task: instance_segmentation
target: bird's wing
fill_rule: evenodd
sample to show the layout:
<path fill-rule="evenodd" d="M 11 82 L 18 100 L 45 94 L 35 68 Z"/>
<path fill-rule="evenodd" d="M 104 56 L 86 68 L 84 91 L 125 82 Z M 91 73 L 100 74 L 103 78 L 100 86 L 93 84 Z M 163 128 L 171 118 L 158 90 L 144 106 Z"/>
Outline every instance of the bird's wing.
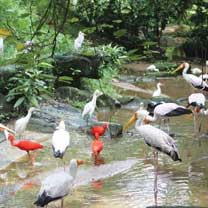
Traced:
<path fill-rule="evenodd" d="M 205 96 L 201 93 L 194 93 L 190 95 L 188 99 L 188 101 L 190 104 L 193 103 L 197 103 L 199 106 L 200 104 L 204 106 L 205 104 L 205 100 L 206 100 Z"/>
<path fill-rule="evenodd" d="M 154 113 L 159 115 L 163 115 L 167 114 L 172 111 L 178 108 L 178 107 L 182 107 L 184 106 L 180 106 L 174 103 L 163 103 L 161 104 L 156 106 L 154 110 Z"/>
<path fill-rule="evenodd" d="M 53 146 L 55 151 L 60 150 L 62 152 L 64 152 L 66 149 L 70 144 L 70 136 L 68 132 L 64 130 L 60 129 L 61 130 L 56 130 L 53 135 L 52 138 L 52 146 Z"/>
<path fill-rule="evenodd" d="M 83 119 L 85 116 L 86 115 L 90 113 L 91 103 L 92 102 L 88 102 L 84 107 L 82 114 Z"/>
<path fill-rule="evenodd" d="M 190 74 L 188 74 L 188 78 L 189 78 L 191 83 L 193 86 L 197 86 L 208 87 L 208 85 L 200 78 L 194 75 Z"/>
<path fill-rule="evenodd" d="M 26 127 L 27 123 L 24 122 L 26 122 L 24 117 L 19 119 L 15 122 L 15 125 L 14 129 L 15 127 L 15 132 L 18 133 L 20 133 L 24 131 Z"/>
<path fill-rule="evenodd" d="M 167 149 L 176 147 L 175 146 L 174 141 L 168 134 L 161 130 L 151 125 L 144 125 L 137 127 L 137 129 L 141 135 L 144 139 L 147 144 L 153 147 L 162 150 L 160 151 Z"/>
<path fill-rule="evenodd" d="M 43 180 L 39 194 L 40 195 L 45 191 L 47 195 L 53 198 L 61 197 L 66 195 L 69 194 L 73 186 L 73 179 L 70 175 L 65 172 L 58 172 L 60 173 L 55 173 L 49 176 Z"/>

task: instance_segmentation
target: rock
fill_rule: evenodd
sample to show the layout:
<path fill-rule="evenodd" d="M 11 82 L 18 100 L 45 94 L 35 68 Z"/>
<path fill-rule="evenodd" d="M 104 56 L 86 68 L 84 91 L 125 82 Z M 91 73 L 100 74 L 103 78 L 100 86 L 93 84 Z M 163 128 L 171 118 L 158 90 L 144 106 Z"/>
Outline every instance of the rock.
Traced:
<path fill-rule="evenodd" d="M 60 103 L 53 101 L 53 103 L 47 104 L 40 107 L 40 112 L 37 111 L 33 113 L 33 115 L 28 125 L 29 129 L 38 129 L 40 132 L 51 133 L 53 132 L 61 119 L 63 119 L 64 120 L 67 127 L 67 128 L 78 129 L 78 128 L 86 125 L 85 121 L 82 119 L 81 115 L 81 111 L 73 107 L 68 104 Z"/>
<path fill-rule="evenodd" d="M 56 96 L 59 100 L 59 98 L 62 100 L 67 100 L 65 99 L 77 101 L 82 101 L 86 102 L 89 98 L 92 95 L 89 92 L 82 90 L 79 89 L 74 87 L 67 86 L 63 86 L 56 89 Z"/>
<path fill-rule="evenodd" d="M 117 107 L 115 108 L 119 108 L 121 107 L 121 103 L 116 99 L 115 99 L 110 96 L 106 94 L 104 94 L 100 96 L 97 100 L 97 106 L 99 107 L 103 107 L 114 108 Z"/>

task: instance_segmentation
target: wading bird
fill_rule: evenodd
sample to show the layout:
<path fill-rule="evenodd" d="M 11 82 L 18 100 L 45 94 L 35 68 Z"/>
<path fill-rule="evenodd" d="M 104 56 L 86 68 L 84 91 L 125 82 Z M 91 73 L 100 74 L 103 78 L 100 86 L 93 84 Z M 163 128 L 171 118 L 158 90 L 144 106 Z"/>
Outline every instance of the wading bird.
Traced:
<path fill-rule="evenodd" d="M 189 64 L 186 62 L 184 63 L 183 63 L 174 71 L 183 70 L 182 74 L 184 79 L 189 83 L 195 88 L 206 91 L 208 91 L 208 84 L 204 81 L 203 80 L 203 79 L 192 74 L 187 74 L 187 72 L 189 68 Z"/>
<path fill-rule="evenodd" d="M 159 68 L 158 70 L 154 64 L 151 65 L 146 68 L 147 71 L 155 72 L 159 72 Z"/>
<path fill-rule="evenodd" d="M 92 126 L 90 130 L 91 134 L 93 135 L 95 139 L 99 139 L 99 137 L 104 135 L 108 127 L 108 123 L 104 123 L 103 125 L 97 126 Z"/>
<path fill-rule="evenodd" d="M 191 114 L 192 112 L 191 110 L 186 108 L 186 107 L 173 103 L 163 103 L 158 105 L 154 108 L 153 115 L 153 116 L 148 115 L 145 117 L 145 121 L 146 123 L 150 122 L 154 122 L 158 120 L 159 119 L 167 117 L 169 123 L 169 117 L 185 115 L 183 114 Z M 169 131 L 169 125 L 167 122 L 168 128 L 168 133 Z"/>
<path fill-rule="evenodd" d="M 61 199 L 61 208 L 63 208 L 63 198 L 72 192 L 72 190 L 77 173 L 77 167 L 82 164 L 85 163 L 83 162 L 85 161 L 72 159 L 70 162 L 69 169 L 69 173 L 62 171 L 54 173 L 45 178 L 42 182 L 40 190 L 38 194 L 38 199 L 33 203 L 38 206 L 43 207 L 49 203 L 56 200 Z"/>
<path fill-rule="evenodd" d="M 100 153 L 103 149 L 104 145 L 100 138 L 98 136 L 98 138 L 93 140 L 91 144 L 91 149 L 94 157 L 97 158 L 99 157 Z"/>
<path fill-rule="evenodd" d="M 70 144 L 70 137 L 69 133 L 65 130 L 65 124 L 63 120 L 61 120 L 57 129 L 53 134 L 52 139 L 52 143 L 53 153 L 55 158 L 59 158 L 63 159 L 63 157 L 66 151 Z"/>
<path fill-rule="evenodd" d="M 82 118 L 86 120 L 87 122 L 87 126 L 88 124 L 89 118 L 90 120 L 94 112 L 95 111 L 97 98 L 102 95 L 104 94 L 98 90 L 95 90 L 94 94 L 93 92 L 93 96 L 92 100 L 85 105 L 82 113 Z"/>
<path fill-rule="evenodd" d="M 145 143 L 156 150 L 156 153 L 154 153 L 155 165 L 155 174 L 154 191 L 156 196 L 157 194 L 157 180 L 158 160 L 158 151 L 162 152 L 171 157 L 173 161 L 182 161 L 179 155 L 179 153 L 176 146 L 175 147 L 175 142 L 172 137 L 171 138 L 168 134 L 161 130 L 149 124 L 145 125 L 145 117 L 148 116 L 148 111 L 144 110 L 138 110 L 126 124 L 123 129 L 125 132 L 131 124 L 136 121 L 135 127 L 136 129 L 144 139 Z"/>
<path fill-rule="evenodd" d="M 21 136 L 22 136 L 24 132 L 31 117 L 32 113 L 32 112 L 36 111 L 40 110 L 39 109 L 32 107 L 31 108 L 30 107 L 26 116 L 19 119 L 15 122 L 15 131 L 17 135 L 21 138 Z"/>
<path fill-rule="evenodd" d="M 84 41 L 84 33 L 80 31 L 79 30 L 78 36 L 75 40 L 74 43 L 74 47 L 76 50 L 80 49 Z"/>
<path fill-rule="evenodd" d="M 161 96 L 161 86 L 163 86 L 163 84 L 159 82 L 157 85 L 157 90 L 154 91 L 152 97 L 157 97 Z"/>
<path fill-rule="evenodd" d="M 43 147 L 43 145 L 35 141 L 29 140 L 20 140 L 16 141 L 14 135 L 9 133 L 7 130 L 4 130 L 5 137 L 10 141 L 11 145 L 16 147 L 20 149 L 21 150 L 26 151 L 29 157 L 30 157 L 30 151 L 36 151 L 34 150 L 42 149 Z M 32 159 L 32 163 L 35 158 L 30 158 Z"/>

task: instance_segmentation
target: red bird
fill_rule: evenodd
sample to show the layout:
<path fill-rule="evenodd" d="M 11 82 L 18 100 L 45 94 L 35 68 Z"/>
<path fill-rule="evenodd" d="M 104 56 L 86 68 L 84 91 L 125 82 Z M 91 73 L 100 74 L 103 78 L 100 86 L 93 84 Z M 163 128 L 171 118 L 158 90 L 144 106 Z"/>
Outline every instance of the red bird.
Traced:
<path fill-rule="evenodd" d="M 99 137 L 104 135 L 106 130 L 108 127 L 108 123 L 105 123 L 101 126 L 95 126 L 91 127 L 91 134 L 96 138 L 94 139 L 99 139 Z"/>
<path fill-rule="evenodd" d="M 98 138 L 98 139 L 93 140 L 91 144 L 91 147 L 93 155 L 97 158 L 102 150 L 103 150 L 104 145 L 102 141 Z"/>
<path fill-rule="evenodd" d="M 35 150 L 42 149 L 43 147 L 43 145 L 37 142 L 29 140 L 23 140 L 15 141 L 15 138 L 13 134 L 8 133 L 8 131 L 6 130 L 4 130 L 5 136 L 10 142 L 12 146 L 14 146 L 22 150 L 27 152 L 29 156 L 30 156 L 30 155 L 29 151 L 33 151 Z"/>

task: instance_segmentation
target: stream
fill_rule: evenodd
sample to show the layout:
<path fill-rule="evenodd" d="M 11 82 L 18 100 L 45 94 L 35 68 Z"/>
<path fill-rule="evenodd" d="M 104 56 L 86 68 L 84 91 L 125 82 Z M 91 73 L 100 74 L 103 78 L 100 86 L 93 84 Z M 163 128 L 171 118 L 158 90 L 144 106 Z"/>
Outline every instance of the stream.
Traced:
<path fill-rule="evenodd" d="M 199 136 L 195 136 L 193 128 L 193 118 L 189 115 L 179 117 L 171 118 L 171 132 L 174 133 L 174 138 L 182 159 L 182 163 L 172 161 L 167 155 L 159 153 L 159 162 L 157 184 L 158 192 L 155 196 L 154 189 L 155 174 L 154 159 L 152 149 L 145 145 L 140 135 L 133 131 L 133 134 L 127 133 L 122 137 L 113 139 L 103 138 L 104 144 L 104 149 L 102 153 L 103 160 L 103 164 L 112 164 L 112 166 L 104 166 L 102 169 L 109 168 L 109 172 L 100 176 L 95 177 L 94 181 L 87 180 L 88 176 L 91 177 L 96 170 L 91 168 L 94 166 L 91 156 L 90 148 L 91 138 L 85 134 L 73 130 L 70 132 L 71 140 L 71 145 L 63 159 L 67 162 L 73 158 L 82 159 L 86 160 L 86 164 L 78 170 L 85 173 L 77 177 L 83 178 L 84 182 L 76 186 L 72 195 L 65 197 L 64 202 L 64 207 L 77 208 L 143 208 L 155 205 L 156 201 L 158 205 L 175 206 L 189 206 L 208 207 L 208 138 L 205 133 Z M 53 158 L 49 139 L 46 143 L 44 150 L 39 151 L 34 168 L 28 161 L 26 156 L 19 161 L 15 162 L 6 169 L 0 172 L 0 194 L 1 208 L 13 207 L 18 208 L 27 208 L 36 207 L 32 204 L 35 200 L 40 187 L 39 182 L 35 182 L 34 178 L 39 176 L 44 177 L 49 172 L 58 167 L 63 165 L 62 161 Z M 163 78 L 156 80 L 136 81 L 133 85 L 148 89 L 155 89 L 156 83 L 159 81 L 166 85 L 162 88 L 162 92 L 174 100 L 189 96 L 194 90 L 181 78 Z M 99 112 L 99 119 L 104 120 L 109 120 L 124 124 L 136 109 L 136 108 L 125 107 L 112 112 L 102 111 Z M 140 96 L 138 93 L 122 90 L 118 90 L 123 94 L 127 95 Z M 60 207 L 60 201 L 49 204 L 49 208 Z M 208 122 L 202 117 L 202 125 L 205 130 Z M 14 189 L 15 184 L 22 184 L 19 188 Z M 102 168 L 102 164 L 97 168 Z"/>

